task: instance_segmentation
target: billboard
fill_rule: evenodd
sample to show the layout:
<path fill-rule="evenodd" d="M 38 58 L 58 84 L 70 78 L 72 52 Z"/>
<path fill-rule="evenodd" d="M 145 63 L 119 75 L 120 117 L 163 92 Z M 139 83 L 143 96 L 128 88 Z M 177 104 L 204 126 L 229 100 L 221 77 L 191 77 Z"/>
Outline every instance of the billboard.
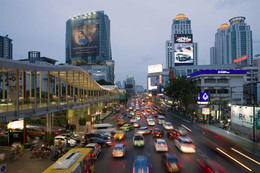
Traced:
<path fill-rule="evenodd" d="M 198 101 L 203 102 L 209 102 L 210 101 L 210 97 L 209 92 L 199 92 Z"/>
<path fill-rule="evenodd" d="M 247 58 L 247 56 L 243 56 L 243 57 L 238 58 L 234 60 L 234 63 L 239 62 L 243 60 L 246 60 Z"/>
<path fill-rule="evenodd" d="M 155 77 L 157 76 L 152 76 L 154 77 L 150 77 L 151 85 L 152 86 L 158 86 L 159 84 L 159 76 Z"/>
<path fill-rule="evenodd" d="M 178 43 L 174 44 L 174 53 L 175 61 L 174 59 L 175 64 L 193 64 L 194 61 L 193 56 L 193 43 Z"/>
<path fill-rule="evenodd" d="M 71 50 L 72 54 L 72 57 L 81 57 L 94 56 L 98 56 L 99 54 L 99 25 L 97 24 L 88 24 L 90 25 L 86 25 L 76 26 L 72 27 L 72 40 L 71 42 L 72 46 Z"/>
<path fill-rule="evenodd" d="M 157 64 L 155 65 L 149 65 L 148 68 L 148 73 L 158 73 L 163 71 L 163 64 Z"/>
<path fill-rule="evenodd" d="M 148 80 L 148 89 L 149 91 L 153 90 L 157 90 L 157 86 L 155 86 L 154 82 L 154 78 L 153 81 L 153 86 L 151 83 L 151 78 L 153 77 L 149 77 Z"/>
<path fill-rule="evenodd" d="M 174 37 L 174 43 L 193 43 L 192 36 L 192 34 L 175 34 Z"/>

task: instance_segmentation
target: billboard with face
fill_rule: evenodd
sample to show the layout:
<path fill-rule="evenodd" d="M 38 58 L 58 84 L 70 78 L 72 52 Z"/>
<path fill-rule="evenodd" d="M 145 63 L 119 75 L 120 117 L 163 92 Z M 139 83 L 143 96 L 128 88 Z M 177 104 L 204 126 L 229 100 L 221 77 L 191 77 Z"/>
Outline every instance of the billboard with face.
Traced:
<path fill-rule="evenodd" d="M 72 27 L 72 57 L 81 57 L 94 56 L 98 56 L 99 54 L 99 25 L 95 24 L 88 24 L 90 25 L 86 25 L 76 26 Z"/>
<path fill-rule="evenodd" d="M 175 43 L 174 46 L 174 50 L 175 64 L 193 64 L 194 61 L 193 56 L 193 43 Z"/>

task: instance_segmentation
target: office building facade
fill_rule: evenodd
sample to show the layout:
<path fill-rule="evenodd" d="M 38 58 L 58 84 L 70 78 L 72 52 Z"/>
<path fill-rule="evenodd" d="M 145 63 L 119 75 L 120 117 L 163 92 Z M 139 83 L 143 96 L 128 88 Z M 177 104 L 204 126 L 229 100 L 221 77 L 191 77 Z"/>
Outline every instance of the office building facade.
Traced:
<path fill-rule="evenodd" d="M 166 41 L 166 68 L 168 68 L 176 66 L 197 65 L 198 49 L 198 44 L 193 42 L 193 38 L 191 26 L 191 20 L 190 20 L 183 14 L 178 14 L 174 19 L 171 28 L 171 39 L 170 41 Z M 172 42 L 171 47 L 170 46 L 170 42 Z M 172 55 L 168 55 L 171 53 L 172 51 Z"/>
<path fill-rule="evenodd" d="M 244 66 L 251 65 L 253 60 L 252 30 L 251 32 L 250 27 L 250 25 L 245 24 L 245 17 L 235 17 L 229 20 L 229 24 L 222 24 L 218 29 L 216 35 L 215 33 L 215 38 L 214 47 L 211 48 L 211 55 L 210 53 L 211 64 L 231 64 L 236 63 Z M 235 62 L 233 61 L 235 60 L 242 57 L 247 57 L 242 60 Z M 212 51 L 215 50 L 214 52 Z"/>
<path fill-rule="evenodd" d="M 12 39 L 8 38 L 8 35 L 4 36 L 0 36 L 0 57 L 3 58 L 9 59 L 13 59 L 13 48 Z"/>
<path fill-rule="evenodd" d="M 84 65 L 100 65 L 104 66 L 109 65 L 108 69 L 113 68 L 112 70 L 107 70 L 109 71 L 108 76 L 108 82 L 114 83 L 114 62 L 112 59 L 111 47 L 110 38 L 110 20 L 108 16 L 102 11 L 95 11 L 97 12 L 86 13 L 69 19 L 66 23 L 66 63 L 75 65 L 79 66 Z M 96 78 L 95 75 L 91 77 Z"/>

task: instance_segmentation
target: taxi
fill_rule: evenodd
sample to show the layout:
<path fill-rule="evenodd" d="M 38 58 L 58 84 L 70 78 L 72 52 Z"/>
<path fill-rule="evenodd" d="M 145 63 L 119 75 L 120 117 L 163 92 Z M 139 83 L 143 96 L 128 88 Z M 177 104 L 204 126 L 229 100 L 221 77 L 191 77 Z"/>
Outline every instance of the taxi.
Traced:
<path fill-rule="evenodd" d="M 116 124 L 120 126 L 124 125 L 127 121 L 126 121 L 122 119 L 123 120 L 118 121 Z"/>
<path fill-rule="evenodd" d="M 121 128 L 120 126 L 120 130 L 123 131 L 128 131 L 134 128 L 133 125 L 128 124 L 124 124 Z"/>
<path fill-rule="evenodd" d="M 118 131 L 114 134 L 114 139 L 117 140 L 123 140 L 125 137 L 125 132 L 120 130 Z"/>

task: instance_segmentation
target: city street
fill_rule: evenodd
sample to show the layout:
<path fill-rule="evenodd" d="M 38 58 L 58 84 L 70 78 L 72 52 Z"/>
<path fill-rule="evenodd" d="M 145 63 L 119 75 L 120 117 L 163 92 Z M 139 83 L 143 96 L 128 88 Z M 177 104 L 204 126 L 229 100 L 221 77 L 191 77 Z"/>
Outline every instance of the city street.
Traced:
<path fill-rule="evenodd" d="M 167 112 L 165 116 L 167 121 L 171 122 L 175 128 L 183 125 L 189 128 L 192 132 L 187 136 L 192 139 L 194 144 L 196 147 L 196 154 L 185 154 L 180 152 L 175 146 L 173 140 L 168 139 L 167 136 L 166 130 L 164 130 L 164 138 L 168 144 L 169 152 L 176 154 L 182 166 L 182 172 L 202 172 L 197 162 L 197 158 L 199 158 L 203 155 L 208 158 L 212 159 L 218 163 L 224 168 L 226 172 L 251 172 L 231 159 L 225 158 L 213 150 L 209 146 L 208 148 L 207 142 L 203 136 L 203 132 L 200 127 L 198 127 L 196 123 L 194 124 L 190 123 L 185 120 L 181 119 L 175 115 L 171 113 Z M 103 149 L 101 154 L 96 162 L 95 167 L 95 172 L 100 173 L 109 170 L 109 172 L 132 172 L 134 160 L 139 155 L 144 155 L 147 157 L 150 164 L 150 171 L 154 173 L 160 172 L 164 172 L 161 162 L 161 153 L 155 151 L 153 142 L 154 140 L 151 134 L 145 135 L 145 147 L 141 148 L 134 148 L 133 143 L 133 136 L 138 128 L 134 128 L 136 129 L 126 132 L 126 138 L 122 141 L 115 141 L 113 145 L 117 143 L 124 143 L 128 146 L 127 151 L 125 158 L 112 158 L 112 152 L 113 146 Z M 259 170 L 259 165 L 234 152 L 231 155 L 245 165 L 254 172 L 258 172 L 256 171 Z M 111 117 L 106 120 L 106 123 L 116 124 L 117 117 L 116 115 Z M 141 126 L 147 126 L 146 119 L 142 116 L 140 123 Z M 156 127 L 163 129 L 163 125 L 156 123 Z M 242 151 L 251 157 L 257 159 L 251 154 Z M 125 118 L 129 124 L 130 119 L 131 118 L 125 117 Z M 151 125 L 150 128 L 154 128 Z"/>

